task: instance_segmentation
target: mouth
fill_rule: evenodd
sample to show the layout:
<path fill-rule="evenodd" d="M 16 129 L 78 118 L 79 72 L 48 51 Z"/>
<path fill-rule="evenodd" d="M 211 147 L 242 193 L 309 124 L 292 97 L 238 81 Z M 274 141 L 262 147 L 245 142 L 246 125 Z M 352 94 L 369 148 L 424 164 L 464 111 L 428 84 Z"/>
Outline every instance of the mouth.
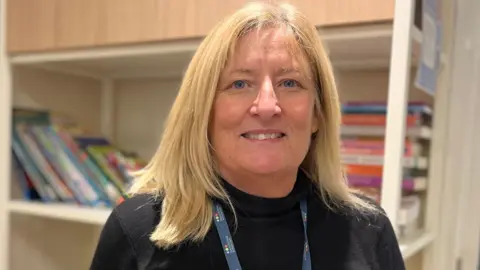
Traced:
<path fill-rule="evenodd" d="M 269 140 L 274 140 L 283 138 L 287 135 L 285 133 L 279 132 L 259 133 L 253 133 L 248 132 L 241 134 L 242 137 L 251 140 L 256 140 L 260 141 Z"/>

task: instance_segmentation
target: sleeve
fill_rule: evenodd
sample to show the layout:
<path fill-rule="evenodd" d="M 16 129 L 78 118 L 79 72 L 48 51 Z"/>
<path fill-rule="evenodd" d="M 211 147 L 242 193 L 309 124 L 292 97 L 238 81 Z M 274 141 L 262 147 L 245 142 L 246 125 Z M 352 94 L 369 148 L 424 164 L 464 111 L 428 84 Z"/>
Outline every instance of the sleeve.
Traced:
<path fill-rule="evenodd" d="M 380 231 L 379 239 L 377 245 L 377 256 L 379 264 L 380 269 L 391 270 L 404 270 L 406 269 L 397 238 L 392 225 L 389 219 L 385 215 L 384 218 L 383 227 Z"/>
<path fill-rule="evenodd" d="M 114 210 L 107 220 L 103 228 L 91 263 L 90 270 L 106 270 L 113 269 L 117 270 L 124 269 L 137 269 L 136 260 L 136 255 L 130 238 L 124 229 L 116 211 Z"/>

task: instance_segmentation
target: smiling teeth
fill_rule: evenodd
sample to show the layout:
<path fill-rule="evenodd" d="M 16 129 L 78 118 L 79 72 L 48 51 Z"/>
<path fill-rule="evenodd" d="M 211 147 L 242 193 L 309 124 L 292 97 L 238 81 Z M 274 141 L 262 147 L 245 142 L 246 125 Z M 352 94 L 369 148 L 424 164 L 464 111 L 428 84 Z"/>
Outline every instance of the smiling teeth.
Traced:
<path fill-rule="evenodd" d="M 260 140 L 273 139 L 281 138 L 284 135 L 281 133 L 272 133 L 254 134 L 248 134 L 248 133 L 243 136 L 250 139 Z"/>

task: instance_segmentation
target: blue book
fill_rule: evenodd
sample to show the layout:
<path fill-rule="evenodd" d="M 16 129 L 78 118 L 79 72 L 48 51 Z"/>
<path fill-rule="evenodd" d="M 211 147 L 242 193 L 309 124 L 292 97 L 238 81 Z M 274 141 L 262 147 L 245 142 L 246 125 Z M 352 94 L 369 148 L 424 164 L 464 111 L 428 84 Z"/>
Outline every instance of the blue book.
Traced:
<path fill-rule="evenodd" d="M 367 103 L 357 102 L 349 102 L 351 103 L 342 104 L 342 113 L 369 114 L 383 114 L 387 113 L 387 107 L 386 103 L 374 102 Z M 432 111 L 430 106 L 425 104 L 412 102 L 408 104 L 407 110 L 408 114 L 415 114 L 420 113 L 431 114 Z"/>

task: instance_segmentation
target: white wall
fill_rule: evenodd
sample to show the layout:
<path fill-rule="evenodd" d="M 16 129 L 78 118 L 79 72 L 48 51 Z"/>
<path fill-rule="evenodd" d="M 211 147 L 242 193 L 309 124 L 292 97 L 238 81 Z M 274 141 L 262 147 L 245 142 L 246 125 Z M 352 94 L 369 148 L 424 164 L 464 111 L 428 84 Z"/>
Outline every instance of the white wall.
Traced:
<path fill-rule="evenodd" d="M 13 101 L 15 106 L 30 106 L 46 108 L 64 113 L 72 117 L 82 125 L 91 130 L 96 131 L 100 130 L 101 91 L 101 85 L 99 81 L 82 77 L 72 76 L 59 73 L 49 72 L 31 68 L 25 68 L 15 68 L 13 73 Z"/>
<path fill-rule="evenodd" d="M 478 138 L 480 137 L 480 107 L 480 95 L 479 91 L 480 83 L 480 32 L 477 27 L 480 22 L 478 14 L 480 3 L 476 0 L 457 1 L 457 12 L 452 36 L 446 39 L 453 40 L 454 44 L 449 63 L 451 71 L 448 89 L 448 109 L 446 113 L 448 129 L 445 142 L 446 152 L 444 168 L 437 168 L 445 177 L 441 198 L 442 202 L 438 215 L 438 224 L 439 230 L 433 247 L 428 251 L 427 270 L 475 269 L 478 261 L 478 245 L 480 221 L 480 182 L 478 178 L 480 171 L 480 159 Z"/>
<path fill-rule="evenodd" d="M 180 80 L 176 79 L 167 80 L 163 79 L 143 79 L 139 80 L 124 80 L 115 82 L 115 102 L 116 106 L 115 123 L 115 141 L 126 150 L 138 152 L 139 155 L 145 158 L 151 157 L 155 151 L 161 136 L 163 129 L 164 120 L 168 113 L 178 91 Z"/>
<path fill-rule="evenodd" d="M 478 261 L 479 249 L 478 243 L 480 228 L 480 181 L 478 176 L 480 172 L 479 166 L 480 162 L 480 144 L 477 140 L 480 136 L 480 85 L 480 32 L 477 27 L 480 23 L 479 13 L 480 9 L 480 4 L 478 0 L 471 0 L 467 1 L 459 1 L 456 37 L 455 63 L 456 71 L 453 78 L 454 88 L 459 91 L 453 94 L 452 99 L 463 97 L 464 115 L 465 149 L 462 157 L 464 161 L 462 165 L 462 170 L 459 175 L 460 184 L 459 191 L 460 200 L 457 206 L 457 221 L 454 247 L 456 258 L 461 261 L 462 269 L 475 269 Z"/>

